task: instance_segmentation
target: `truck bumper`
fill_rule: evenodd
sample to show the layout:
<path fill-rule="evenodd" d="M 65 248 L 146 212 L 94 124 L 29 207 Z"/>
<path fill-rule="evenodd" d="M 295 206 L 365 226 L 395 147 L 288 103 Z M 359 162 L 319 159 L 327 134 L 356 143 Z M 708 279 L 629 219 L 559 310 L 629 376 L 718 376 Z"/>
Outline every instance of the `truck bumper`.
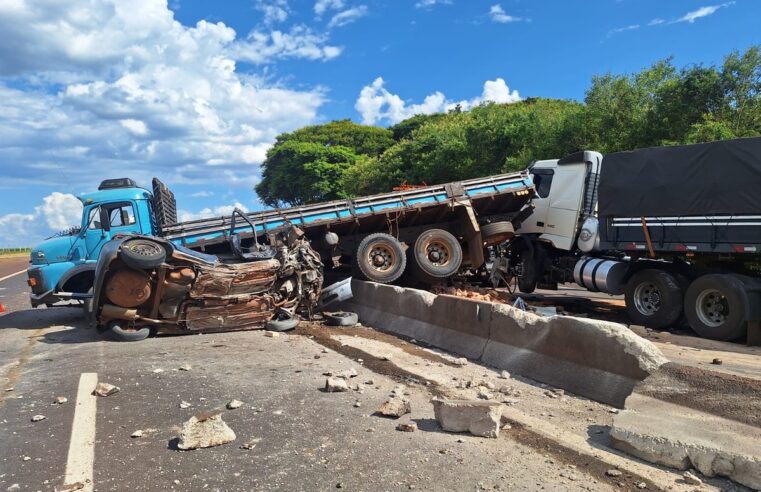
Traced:
<path fill-rule="evenodd" d="M 35 308 L 41 305 L 50 305 L 59 302 L 64 301 L 79 300 L 83 301 L 92 298 L 92 294 L 84 293 L 54 292 L 51 288 L 51 290 L 38 294 L 30 293 L 30 301 L 33 308 Z"/>

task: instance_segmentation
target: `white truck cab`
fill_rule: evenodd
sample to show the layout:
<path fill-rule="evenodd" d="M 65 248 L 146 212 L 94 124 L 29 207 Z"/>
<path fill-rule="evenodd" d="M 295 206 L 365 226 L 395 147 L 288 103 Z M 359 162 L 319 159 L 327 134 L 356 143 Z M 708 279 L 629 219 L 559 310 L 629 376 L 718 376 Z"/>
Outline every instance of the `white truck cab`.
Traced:
<path fill-rule="evenodd" d="M 597 189 L 602 160 L 602 156 L 599 152 L 585 151 L 575 153 L 561 159 L 535 161 L 529 168 L 537 190 L 537 196 L 533 200 L 534 212 L 521 225 L 515 235 L 524 235 L 529 234 L 538 235 L 538 239 L 550 244 L 557 249 L 569 251 L 573 249 L 583 223 L 590 219 L 595 222 L 586 225 L 595 228 L 580 235 L 586 244 L 591 239 L 596 239 L 596 221 Z"/>

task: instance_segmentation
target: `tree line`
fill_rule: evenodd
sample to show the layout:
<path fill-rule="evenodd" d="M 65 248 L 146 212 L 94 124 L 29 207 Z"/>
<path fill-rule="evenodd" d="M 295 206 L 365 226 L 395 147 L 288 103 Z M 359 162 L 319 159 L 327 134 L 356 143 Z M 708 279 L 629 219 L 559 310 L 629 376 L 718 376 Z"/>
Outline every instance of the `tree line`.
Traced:
<path fill-rule="evenodd" d="M 291 206 L 389 191 L 400 184 L 435 184 L 524 169 L 534 160 L 556 158 L 580 150 L 597 150 L 604 153 L 646 147 L 704 142 L 761 135 L 761 45 L 727 55 L 720 66 L 695 65 L 677 68 L 670 57 L 631 75 L 608 74 L 593 77 L 583 102 L 543 98 L 529 98 L 513 104 L 486 103 L 467 111 L 456 108 L 447 113 L 414 116 L 388 128 L 356 124 L 348 119 L 304 128 L 278 136 L 262 167 L 262 179 L 255 189 L 263 203 L 274 207 Z"/>

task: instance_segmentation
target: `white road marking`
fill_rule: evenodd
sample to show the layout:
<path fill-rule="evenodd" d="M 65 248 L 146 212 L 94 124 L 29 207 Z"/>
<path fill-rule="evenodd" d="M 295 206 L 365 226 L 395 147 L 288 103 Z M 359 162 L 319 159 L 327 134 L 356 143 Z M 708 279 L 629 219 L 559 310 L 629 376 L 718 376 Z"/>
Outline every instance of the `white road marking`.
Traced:
<path fill-rule="evenodd" d="M 21 274 L 26 272 L 27 270 L 25 269 L 23 270 L 22 270 L 0 278 L 0 282 L 4 281 L 5 280 Z"/>
<path fill-rule="evenodd" d="M 80 378 L 72 427 L 65 477 L 65 485 L 79 483 L 84 485 L 83 491 L 91 492 L 94 488 L 93 480 L 94 468 L 94 451 L 96 424 L 96 396 L 92 394 L 98 382 L 97 373 L 82 373 Z"/>

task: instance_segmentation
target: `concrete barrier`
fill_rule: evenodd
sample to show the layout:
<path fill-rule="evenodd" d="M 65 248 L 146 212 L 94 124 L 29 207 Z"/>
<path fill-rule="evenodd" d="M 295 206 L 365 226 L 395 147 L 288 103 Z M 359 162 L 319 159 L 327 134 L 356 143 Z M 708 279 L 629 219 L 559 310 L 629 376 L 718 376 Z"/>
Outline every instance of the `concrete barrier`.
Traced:
<path fill-rule="evenodd" d="M 543 382 L 598 401 L 621 407 L 635 385 L 667 361 L 653 344 L 636 335 L 623 325 L 603 321 L 561 316 L 543 317 L 504 305 L 444 295 L 436 295 L 426 291 L 353 280 L 354 297 L 346 307 L 357 312 L 363 322 L 377 328 L 421 341 L 510 372 Z"/>

